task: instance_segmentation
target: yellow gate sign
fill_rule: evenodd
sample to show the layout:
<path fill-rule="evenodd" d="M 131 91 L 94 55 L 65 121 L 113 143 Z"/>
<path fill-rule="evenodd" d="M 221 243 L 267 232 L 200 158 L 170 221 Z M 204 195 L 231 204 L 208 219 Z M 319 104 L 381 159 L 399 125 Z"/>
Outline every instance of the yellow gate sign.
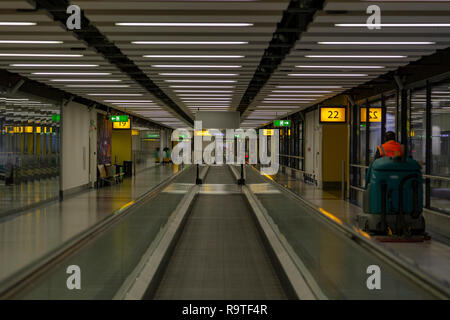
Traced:
<path fill-rule="evenodd" d="M 381 122 L 382 120 L 382 108 L 369 108 L 368 114 L 369 118 L 369 122 Z M 366 118 L 367 116 L 366 109 L 368 108 L 361 108 L 360 111 L 361 115 L 360 122 L 362 123 L 366 122 Z"/>
<path fill-rule="evenodd" d="M 320 123 L 345 123 L 347 122 L 346 111 L 346 107 L 320 107 Z"/>
<path fill-rule="evenodd" d="M 130 120 L 129 118 L 127 122 L 113 122 L 113 129 L 130 129 L 131 127 Z"/>
<path fill-rule="evenodd" d="M 266 136 L 273 136 L 274 134 L 274 130 L 272 129 L 263 129 L 263 135 Z"/>

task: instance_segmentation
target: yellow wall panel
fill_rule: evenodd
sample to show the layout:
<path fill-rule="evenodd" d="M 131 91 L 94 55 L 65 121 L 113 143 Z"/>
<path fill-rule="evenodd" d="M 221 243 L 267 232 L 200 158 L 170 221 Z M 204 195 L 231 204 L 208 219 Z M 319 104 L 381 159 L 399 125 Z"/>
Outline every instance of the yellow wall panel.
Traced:
<path fill-rule="evenodd" d="M 342 173 L 341 174 L 342 160 L 347 161 L 348 153 L 347 143 L 348 135 L 348 129 L 347 125 L 325 124 L 327 125 L 323 125 L 323 181 L 328 182 L 340 182 Z"/>
<path fill-rule="evenodd" d="M 112 133 L 112 159 L 111 157 L 112 164 L 123 164 L 123 161 L 131 161 L 132 153 L 132 145 L 131 130 L 113 130 Z"/>

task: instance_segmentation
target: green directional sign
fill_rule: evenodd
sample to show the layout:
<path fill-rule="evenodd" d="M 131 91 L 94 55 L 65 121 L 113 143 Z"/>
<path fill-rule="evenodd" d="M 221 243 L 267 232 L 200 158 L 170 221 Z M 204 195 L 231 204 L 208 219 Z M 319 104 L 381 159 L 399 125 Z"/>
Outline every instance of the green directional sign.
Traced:
<path fill-rule="evenodd" d="M 148 139 L 159 139 L 160 137 L 160 135 L 158 134 L 147 134 L 146 137 Z"/>
<path fill-rule="evenodd" d="M 129 116 L 127 115 L 114 115 L 110 117 L 110 120 L 113 122 L 128 122 L 129 118 Z"/>
<path fill-rule="evenodd" d="M 273 122 L 274 127 L 290 127 L 291 125 L 291 120 L 274 120 L 274 124 Z"/>
<path fill-rule="evenodd" d="M 52 114 L 52 121 L 55 122 L 60 122 L 60 118 L 61 118 L 60 114 Z"/>

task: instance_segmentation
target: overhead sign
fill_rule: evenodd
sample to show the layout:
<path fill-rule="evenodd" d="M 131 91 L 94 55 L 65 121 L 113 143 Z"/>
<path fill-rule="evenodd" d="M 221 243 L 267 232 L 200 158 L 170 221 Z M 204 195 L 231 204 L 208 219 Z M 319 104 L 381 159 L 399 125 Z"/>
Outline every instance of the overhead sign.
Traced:
<path fill-rule="evenodd" d="M 111 116 L 110 119 L 113 122 L 128 122 L 129 120 L 129 116 L 127 115 L 113 115 L 115 116 Z"/>
<path fill-rule="evenodd" d="M 266 136 L 273 136 L 274 134 L 274 130 L 272 129 L 263 129 L 263 135 Z"/>
<path fill-rule="evenodd" d="M 121 122 L 123 121 L 119 122 L 113 122 L 113 129 L 129 129 L 131 128 L 131 124 L 129 118 L 127 121 Z"/>
<path fill-rule="evenodd" d="M 60 122 L 61 116 L 60 114 L 52 114 L 52 122 Z"/>
<path fill-rule="evenodd" d="M 382 108 L 369 108 L 368 114 L 369 118 L 369 122 L 381 122 L 382 120 Z M 361 115 L 360 122 L 362 123 L 366 122 L 367 112 L 367 108 L 361 108 L 360 111 Z"/>
<path fill-rule="evenodd" d="M 274 127 L 290 127 L 291 125 L 291 120 L 274 120 L 274 124 L 273 122 Z"/>
<path fill-rule="evenodd" d="M 160 137 L 160 135 L 158 134 L 147 134 L 145 137 L 145 138 L 150 139 L 159 139 Z"/>
<path fill-rule="evenodd" d="M 195 130 L 194 132 L 195 136 L 211 136 L 210 132 L 207 130 Z"/>
<path fill-rule="evenodd" d="M 347 118 L 346 115 L 346 108 L 344 107 L 320 107 L 320 123 L 346 123 Z"/>

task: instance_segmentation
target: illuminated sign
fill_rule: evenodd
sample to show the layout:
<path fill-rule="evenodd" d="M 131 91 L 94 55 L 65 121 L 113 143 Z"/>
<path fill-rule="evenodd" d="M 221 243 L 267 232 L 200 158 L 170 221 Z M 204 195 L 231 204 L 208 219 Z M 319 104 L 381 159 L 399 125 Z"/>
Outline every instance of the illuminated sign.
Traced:
<path fill-rule="evenodd" d="M 160 137 L 160 135 L 158 134 L 147 134 L 146 137 L 148 139 L 159 139 Z"/>
<path fill-rule="evenodd" d="M 133 129 L 132 132 L 132 136 L 138 136 L 139 134 L 139 130 Z"/>
<path fill-rule="evenodd" d="M 263 135 L 266 136 L 273 136 L 274 134 L 274 130 L 272 129 L 263 129 Z"/>
<path fill-rule="evenodd" d="M 274 127 L 290 127 L 291 125 L 291 120 L 274 120 L 274 124 L 273 122 Z"/>
<path fill-rule="evenodd" d="M 59 114 L 52 114 L 52 121 L 55 122 L 60 122 L 61 115 Z"/>
<path fill-rule="evenodd" d="M 369 108 L 369 113 L 368 111 L 369 117 L 369 122 L 381 122 L 382 120 L 382 108 Z M 360 122 L 366 122 L 367 110 L 367 108 L 361 108 L 360 111 L 361 115 Z"/>
<path fill-rule="evenodd" d="M 320 123 L 346 123 L 346 108 L 344 107 L 320 107 Z"/>
<path fill-rule="evenodd" d="M 113 122 L 128 122 L 129 120 L 129 116 L 127 115 L 113 115 L 115 116 L 111 116 L 110 119 Z"/>
<path fill-rule="evenodd" d="M 210 131 L 204 130 L 200 131 L 195 131 L 195 136 L 210 136 L 212 135 L 208 132 Z"/>
<path fill-rule="evenodd" d="M 33 127 L 31 126 L 26 126 L 24 130 L 26 134 L 27 133 L 33 133 Z"/>
<path fill-rule="evenodd" d="M 129 118 L 127 121 L 121 122 L 113 122 L 113 129 L 129 129 L 131 128 L 131 124 Z"/>

